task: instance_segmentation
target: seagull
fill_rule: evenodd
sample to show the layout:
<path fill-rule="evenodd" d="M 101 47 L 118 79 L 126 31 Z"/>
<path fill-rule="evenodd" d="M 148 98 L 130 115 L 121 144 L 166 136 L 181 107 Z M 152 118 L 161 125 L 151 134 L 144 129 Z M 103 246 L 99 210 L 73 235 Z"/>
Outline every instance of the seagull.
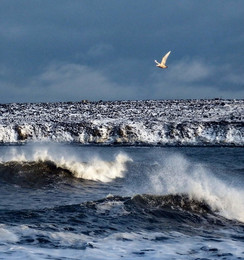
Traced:
<path fill-rule="evenodd" d="M 168 68 L 168 66 L 166 66 L 166 61 L 171 52 L 170 50 L 162 59 L 161 63 L 159 63 L 156 59 L 155 62 L 157 65 L 156 66 L 163 69 Z"/>

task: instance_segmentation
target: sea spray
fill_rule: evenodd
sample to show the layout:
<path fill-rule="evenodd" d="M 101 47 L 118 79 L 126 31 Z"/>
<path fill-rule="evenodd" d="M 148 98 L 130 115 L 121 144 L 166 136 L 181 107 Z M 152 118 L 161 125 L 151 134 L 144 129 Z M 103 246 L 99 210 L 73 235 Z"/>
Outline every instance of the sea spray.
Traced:
<path fill-rule="evenodd" d="M 214 211 L 229 219 L 235 219 L 244 222 L 244 192 L 238 188 L 231 185 L 223 180 L 218 179 L 212 172 L 200 164 L 194 164 L 189 161 L 179 154 L 176 154 L 165 157 L 160 168 L 160 169 L 150 174 L 150 189 L 157 194 L 185 194 L 191 198 L 207 203 L 211 208 Z"/>

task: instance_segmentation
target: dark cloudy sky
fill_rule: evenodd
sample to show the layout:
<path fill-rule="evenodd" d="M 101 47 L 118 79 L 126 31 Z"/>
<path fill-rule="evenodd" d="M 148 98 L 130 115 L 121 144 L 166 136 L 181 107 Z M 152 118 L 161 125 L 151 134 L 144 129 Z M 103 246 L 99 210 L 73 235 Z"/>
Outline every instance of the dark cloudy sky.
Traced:
<path fill-rule="evenodd" d="M 244 98 L 244 0 L 238 0 L 180 0 L 82 0 L 0 0 L 0 103 L 16 102 L 77 101 L 85 99 L 92 100 L 152 99 L 225 98 Z M 164 71 L 155 67 L 154 59 L 161 60 L 162 55 L 169 51 L 173 51 L 167 61 L 169 68 Z"/>

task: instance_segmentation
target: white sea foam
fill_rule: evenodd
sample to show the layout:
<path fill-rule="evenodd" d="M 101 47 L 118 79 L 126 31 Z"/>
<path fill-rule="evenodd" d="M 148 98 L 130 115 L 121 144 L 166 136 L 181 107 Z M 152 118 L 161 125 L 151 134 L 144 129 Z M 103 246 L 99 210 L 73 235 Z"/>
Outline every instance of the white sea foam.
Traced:
<path fill-rule="evenodd" d="M 124 215 L 128 215 L 129 213 L 125 208 L 124 206 L 124 202 L 120 201 L 105 201 L 105 202 L 97 204 L 96 207 L 98 213 L 101 214 L 107 213 L 108 214 L 112 217 L 116 217 Z"/>
<path fill-rule="evenodd" d="M 44 246 L 38 247 L 39 246 L 25 244 L 19 245 L 13 242 L 6 244 L 0 244 L 1 256 L 4 259 L 44 259 L 48 258 L 57 259 L 63 258 L 76 259 L 136 259 L 142 257 L 146 259 L 180 259 L 180 260 L 201 258 L 216 259 L 217 254 L 225 256 L 231 254 L 234 259 L 242 256 L 243 246 L 242 242 L 229 239 L 221 239 L 221 243 L 218 241 L 206 241 L 198 236 L 190 236 L 177 232 L 132 232 L 116 232 L 104 237 L 94 237 L 92 233 L 90 235 L 76 234 L 69 232 L 59 232 L 43 231 L 23 225 L 13 227 L 5 227 L 9 233 L 16 234 L 16 236 L 28 237 L 35 240 L 42 236 L 60 246 L 56 248 L 49 248 Z M 164 243 L 156 242 L 163 238 Z"/>
<path fill-rule="evenodd" d="M 164 159 L 161 169 L 157 172 L 151 173 L 150 178 L 151 182 L 150 189 L 158 194 L 178 194 L 182 193 L 187 194 L 192 198 L 208 203 L 214 211 L 216 211 L 223 216 L 230 219 L 235 219 L 244 222 L 244 192 L 238 188 L 217 178 L 208 170 L 200 164 L 197 165 L 190 162 L 180 155 L 171 155 Z"/>
<path fill-rule="evenodd" d="M 5 242 L 17 242 L 19 240 L 17 235 L 13 232 L 7 229 L 5 225 L 1 224 L 0 227 L 0 243 Z"/>
<path fill-rule="evenodd" d="M 22 151 L 22 152 L 15 148 L 10 149 L 8 152 L 0 157 L 0 162 L 16 161 L 21 162 L 31 162 L 35 161 L 38 162 L 52 161 L 56 166 L 69 171 L 73 174 L 74 177 L 79 178 L 90 180 L 105 182 L 109 182 L 116 178 L 122 178 L 126 169 L 126 162 L 133 160 L 124 153 L 118 153 L 113 160 L 109 161 L 99 158 L 96 154 L 88 158 L 84 162 L 83 158 L 79 158 L 76 154 L 69 154 L 64 150 L 60 150 L 60 146 L 37 146 L 36 148 L 34 144 L 33 148 L 31 145 L 29 150 Z"/>
<path fill-rule="evenodd" d="M 61 159 L 58 163 L 57 161 L 57 166 L 66 169 L 70 171 L 74 174 L 75 177 L 80 178 L 97 181 L 108 182 L 114 179 L 119 177 L 123 177 L 123 173 L 126 171 L 125 163 L 131 159 L 126 155 L 121 153 L 116 156 L 114 161 L 108 162 L 110 161 L 105 161 L 99 158 L 94 158 L 89 162 L 87 163 L 75 162 L 70 161 L 65 158 L 61 158 Z"/>

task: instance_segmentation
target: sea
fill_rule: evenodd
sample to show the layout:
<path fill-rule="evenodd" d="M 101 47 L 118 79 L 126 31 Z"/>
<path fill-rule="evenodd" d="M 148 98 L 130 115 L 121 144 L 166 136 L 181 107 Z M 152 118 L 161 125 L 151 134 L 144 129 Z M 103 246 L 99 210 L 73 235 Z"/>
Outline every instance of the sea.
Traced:
<path fill-rule="evenodd" d="M 119 145 L 113 144 L 109 145 L 70 143 L 29 142 L 27 143 L 5 144 L 0 145 L 0 259 L 60 259 L 64 260 L 79 259 L 135 259 L 244 259 L 244 147 L 201 146 Z"/>

